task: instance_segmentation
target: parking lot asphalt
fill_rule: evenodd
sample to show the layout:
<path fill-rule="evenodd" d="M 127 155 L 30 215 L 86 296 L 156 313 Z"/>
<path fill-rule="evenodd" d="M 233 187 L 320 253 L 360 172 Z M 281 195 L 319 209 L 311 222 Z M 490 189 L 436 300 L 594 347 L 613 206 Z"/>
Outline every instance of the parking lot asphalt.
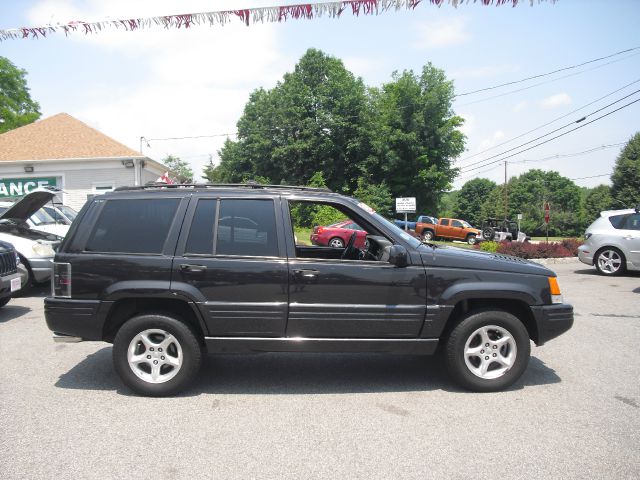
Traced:
<path fill-rule="evenodd" d="M 0 479 L 101 478 L 171 479 L 176 478 L 244 479 L 359 478 L 581 478 L 640 479 L 640 274 L 611 278 L 598 276 L 594 269 L 576 262 L 548 266 L 557 272 L 566 302 L 575 305 L 575 326 L 566 334 L 539 348 L 533 347 L 529 368 L 517 384 L 506 392 L 483 394 L 465 392 L 449 382 L 440 359 L 411 356 L 287 354 L 209 356 L 197 385 L 176 398 L 155 399 L 133 396 L 116 377 L 111 362 L 111 346 L 103 343 L 54 344 L 44 321 L 43 298 L 48 291 L 44 287 L 12 301 L 0 311 Z"/>

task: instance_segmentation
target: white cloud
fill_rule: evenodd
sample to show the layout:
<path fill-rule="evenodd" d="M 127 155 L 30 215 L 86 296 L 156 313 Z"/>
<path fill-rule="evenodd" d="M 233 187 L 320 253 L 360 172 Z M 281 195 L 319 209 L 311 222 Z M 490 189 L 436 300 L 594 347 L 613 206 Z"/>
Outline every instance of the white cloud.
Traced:
<path fill-rule="evenodd" d="M 68 40 L 93 44 L 99 57 L 103 51 L 134 57 L 146 73 L 144 78 L 127 79 L 125 74 L 117 85 L 103 85 L 83 93 L 85 101 L 78 108 L 69 108 L 68 112 L 117 140 L 138 151 L 140 137 L 158 138 L 207 135 L 235 132 L 237 122 L 251 91 L 261 86 L 271 88 L 285 71 L 292 69 L 295 60 L 285 58 L 280 52 L 277 25 L 257 24 L 249 29 L 238 21 L 222 27 L 197 26 L 186 30 L 152 28 L 141 31 L 104 30 L 96 35 L 71 34 Z M 66 22 L 70 19 L 105 18 L 141 14 L 131 11 L 129 0 L 92 1 L 81 11 L 69 0 L 45 0 L 34 7 L 31 19 L 34 23 L 42 17 L 49 23 L 50 11 L 63 12 L 65 16 L 54 21 Z M 151 141 L 151 149 L 144 145 L 144 153 L 158 161 L 170 153 L 189 160 L 198 178 L 211 153 L 217 159 L 217 151 L 223 144 L 225 137 L 175 141 Z M 146 16 L 175 12 L 175 2 L 159 0 L 138 2 L 147 5 Z M 207 11 L 213 8 L 209 2 L 182 2 L 181 12 Z M 231 2 L 219 2 L 214 9 L 230 8 Z"/>
<path fill-rule="evenodd" d="M 570 104 L 572 100 L 570 96 L 566 93 L 560 93 L 558 94 L 552 95 L 546 98 L 542 102 L 542 106 L 547 109 L 554 108 L 561 106 L 568 105 Z"/>
<path fill-rule="evenodd" d="M 468 19 L 463 17 L 455 17 L 451 19 L 420 23 L 415 28 L 417 34 L 417 38 L 414 43 L 414 47 L 421 48 L 432 49 L 464 44 L 471 38 L 471 34 L 467 31 Z"/>
<path fill-rule="evenodd" d="M 520 112 L 524 110 L 528 107 L 528 102 L 526 101 L 522 101 L 518 103 L 513 107 L 513 112 L 517 112 L 516 113 Z"/>
<path fill-rule="evenodd" d="M 492 136 L 481 141 L 476 151 L 476 153 L 487 149 L 492 147 L 500 142 L 505 137 L 505 133 L 501 130 L 496 130 Z"/>

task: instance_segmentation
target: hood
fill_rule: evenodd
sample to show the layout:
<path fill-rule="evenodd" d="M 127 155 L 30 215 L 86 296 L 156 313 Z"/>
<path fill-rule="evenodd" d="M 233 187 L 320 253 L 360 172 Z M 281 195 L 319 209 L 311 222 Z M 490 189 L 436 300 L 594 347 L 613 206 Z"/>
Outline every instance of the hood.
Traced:
<path fill-rule="evenodd" d="M 485 270 L 551 276 L 556 276 L 551 270 L 535 262 L 511 256 L 474 250 L 451 247 L 443 247 L 439 246 L 436 248 L 424 245 L 419 248 L 424 265 L 428 266 L 477 270 Z"/>
<path fill-rule="evenodd" d="M 17 222 L 13 220 L 4 219 L 0 219 L 0 233 L 11 235 L 22 238 L 34 241 L 39 241 L 47 243 L 54 243 L 59 242 L 63 239 L 61 236 L 51 233 L 47 233 L 30 228 L 22 222 Z"/>
<path fill-rule="evenodd" d="M 34 214 L 55 196 L 57 192 L 53 192 L 45 189 L 35 189 L 13 205 L 6 211 L 0 215 L 0 219 L 13 219 L 26 220 Z"/>

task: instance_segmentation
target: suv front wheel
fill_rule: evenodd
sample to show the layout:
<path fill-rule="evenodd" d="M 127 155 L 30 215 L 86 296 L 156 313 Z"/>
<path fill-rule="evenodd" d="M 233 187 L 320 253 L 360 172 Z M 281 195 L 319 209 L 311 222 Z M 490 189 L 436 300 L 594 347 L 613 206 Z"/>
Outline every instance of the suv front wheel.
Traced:
<path fill-rule="evenodd" d="M 144 314 L 130 319 L 120 328 L 114 340 L 113 351 L 113 360 L 115 369 L 121 379 L 130 389 L 142 395 L 160 397 L 174 394 L 186 388 L 196 378 L 202 363 L 202 348 L 197 336 L 189 326 L 176 318 L 162 314 Z"/>
<path fill-rule="evenodd" d="M 518 318 L 507 312 L 498 310 L 470 312 L 451 332 L 446 345 L 447 364 L 450 375 L 458 384 L 472 391 L 485 392 L 499 391 L 511 385 L 522 375 L 528 364 L 530 353 L 530 340 L 526 328 Z"/>

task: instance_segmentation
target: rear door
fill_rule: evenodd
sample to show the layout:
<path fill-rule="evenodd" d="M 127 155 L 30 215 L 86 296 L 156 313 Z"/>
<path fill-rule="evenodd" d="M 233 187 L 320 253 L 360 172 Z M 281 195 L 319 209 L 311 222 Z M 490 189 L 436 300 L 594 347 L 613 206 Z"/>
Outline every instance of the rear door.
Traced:
<path fill-rule="evenodd" d="M 174 260 L 172 278 L 172 290 L 183 292 L 195 300 L 204 318 L 210 336 L 277 337 L 284 336 L 287 316 L 288 290 L 288 272 L 283 239 L 280 199 L 261 195 L 238 198 L 204 193 L 195 195 L 191 201 Z"/>

